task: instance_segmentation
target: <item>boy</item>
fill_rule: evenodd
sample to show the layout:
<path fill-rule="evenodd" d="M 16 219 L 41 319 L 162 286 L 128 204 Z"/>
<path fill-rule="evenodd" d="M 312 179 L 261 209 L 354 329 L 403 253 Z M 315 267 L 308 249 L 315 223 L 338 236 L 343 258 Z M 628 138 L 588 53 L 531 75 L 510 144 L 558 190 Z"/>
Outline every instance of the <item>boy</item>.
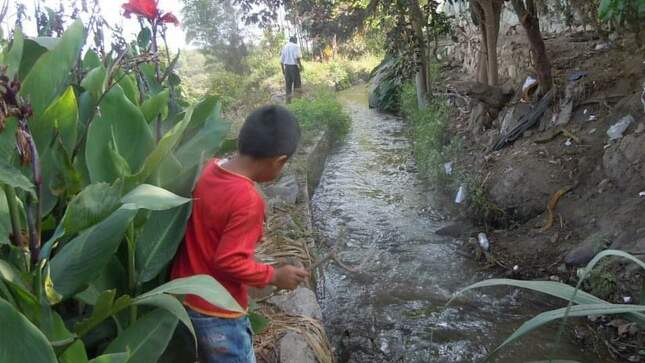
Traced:
<path fill-rule="evenodd" d="M 256 110 L 246 120 L 238 137 L 238 153 L 229 160 L 212 160 L 205 166 L 193 193 L 192 213 L 186 228 L 184 241 L 174 261 L 171 274 L 173 279 L 207 273 L 221 283 L 243 308 L 248 309 L 248 297 L 247 286 L 262 288 L 269 284 L 285 289 L 294 289 L 309 276 L 305 269 L 289 265 L 276 268 L 256 262 L 254 258 L 255 248 L 263 233 L 265 202 L 255 188 L 255 182 L 267 182 L 275 179 L 280 173 L 288 159 L 296 150 L 300 135 L 296 118 L 285 108 L 278 106 L 266 106 Z M 224 310 L 210 304 L 197 296 L 189 295 L 184 302 L 187 307 L 198 338 L 200 360 L 204 363 L 255 363 L 250 324 L 247 315 Z"/>

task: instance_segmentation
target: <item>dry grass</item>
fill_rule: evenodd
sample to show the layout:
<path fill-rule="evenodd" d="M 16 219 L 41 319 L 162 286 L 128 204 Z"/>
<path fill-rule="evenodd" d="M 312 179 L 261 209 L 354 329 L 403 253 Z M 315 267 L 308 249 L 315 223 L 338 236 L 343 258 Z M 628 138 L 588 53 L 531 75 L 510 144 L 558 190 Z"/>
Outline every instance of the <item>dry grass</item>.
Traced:
<path fill-rule="evenodd" d="M 304 337 L 312 351 L 316 360 L 320 363 L 333 363 L 334 359 L 331 352 L 331 348 L 322 323 L 314 319 L 305 316 L 297 315 L 290 315 L 280 312 L 276 312 L 266 306 L 262 306 L 261 311 L 271 322 L 267 329 L 261 334 L 255 337 L 254 345 L 257 358 L 261 362 L 273 363 L 279 361 L 279 352 L 275 349 L 280 339 L 286 334 L 291 331 L 295 332 Z"/>
<path fill-rule="evenodd" d="M 292 264 L 300 264 L 306 267 L 311 267 L 315 261 L 310 249 L 312 239 L 308 220 L 307 206 L 300 203 L 293 206 L 285 205 L 274 206 L 268 216 L 265 231 L 265 237 L 263 243 L 259 245 L 256 251 L 256 258 L 266 263 L 275 264 L 287 263 Z M 259 303 L 259 313 L 267 317 L 270 323 L 266 330 L 255 337 L 254 348 L 259 362 L 275 363 L 279 361 L 279 350 L 277 345 L 282 337 L 289 332 L 295 332 L 301 335 L 305 339 L 319 363 L 333 363 L 334 359 L 329 341 L 326 335 L 322 322 L 302 315 L 291 315 L 277 310 L 269 304 L 264 303 L 268 298 L 264 298 Z M 312 286 L 312 282 L 306 282 L 308 287 Z"/>

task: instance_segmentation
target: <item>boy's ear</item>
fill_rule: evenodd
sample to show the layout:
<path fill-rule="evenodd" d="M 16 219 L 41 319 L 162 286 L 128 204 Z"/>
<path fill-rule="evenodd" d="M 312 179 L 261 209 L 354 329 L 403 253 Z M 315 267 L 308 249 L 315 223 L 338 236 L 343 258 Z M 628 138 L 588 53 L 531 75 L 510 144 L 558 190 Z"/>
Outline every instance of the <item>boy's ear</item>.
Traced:
<path fill-rule="evenodd" d="M 282 155 L 276 158 L 276 164 L 283 166 L 288 160 L 290 158 L 286 155 Z"/>

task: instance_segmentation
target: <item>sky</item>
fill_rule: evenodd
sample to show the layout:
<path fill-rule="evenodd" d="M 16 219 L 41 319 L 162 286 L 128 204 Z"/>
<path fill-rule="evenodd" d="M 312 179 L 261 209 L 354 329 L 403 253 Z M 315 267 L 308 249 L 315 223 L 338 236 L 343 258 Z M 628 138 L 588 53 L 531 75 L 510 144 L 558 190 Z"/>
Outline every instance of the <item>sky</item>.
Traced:
<path fill-rule="evenodd" d="M 129 20 L 122 16 L 123 12 L 121 5 L 127 1 L 124 0 L 99 0 L 101 12 L 108 24 L 115 26 L 121 26 L 124 32 L 123 36 L 127 39 L 135 39 L 140 29 L 139 23 L 133 15 Z M 175 49 L 193 48 L 185 42 L 185 33 L 180 26 L 177 27 L 169 23 L 167 36 L 169 47 Z M 170 11 L 182 22 L 182 17 L 181 10 L 184 2 L 175 0 L 159 0 L 159 8 L 165 12 Z M 10 9 L 2 27 L 5 34 L 15 23 L 15 10 L 14 1 L 10 0 Z M 34 36 L 36 32 L 35 20 L 31 19 L 24 24 L 24 32 L 28 35 Z M 58 9 L 61 0 L 40 0 L 41 6 L 48 6 L 54 9 Z M 27 6 L 27 13 L 31 15 L 33 12 L 35 0 L 18 0 Z M 62 2 L 66 6 L 68 1 Z M 88 6 L 91 2 L 92 1 L 88 1 Z M 109 38 L 110 34 L 105 35 Z M 109 39 L 106 40 L 109 45 Z"/>

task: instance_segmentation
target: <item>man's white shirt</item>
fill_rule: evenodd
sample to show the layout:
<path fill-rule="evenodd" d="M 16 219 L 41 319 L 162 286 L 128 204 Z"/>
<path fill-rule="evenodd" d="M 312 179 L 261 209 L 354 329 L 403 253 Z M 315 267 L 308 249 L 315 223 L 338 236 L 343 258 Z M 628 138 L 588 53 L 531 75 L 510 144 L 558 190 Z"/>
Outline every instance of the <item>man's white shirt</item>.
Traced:
<path fill-rule="evenodd" d="M 298 65 L 298 58 L 301 58 L 301 54 L 299 46 L 296 44 L 290 42 L 284 46 L 281 53 L 281 63 L 287 65 Z"/>

